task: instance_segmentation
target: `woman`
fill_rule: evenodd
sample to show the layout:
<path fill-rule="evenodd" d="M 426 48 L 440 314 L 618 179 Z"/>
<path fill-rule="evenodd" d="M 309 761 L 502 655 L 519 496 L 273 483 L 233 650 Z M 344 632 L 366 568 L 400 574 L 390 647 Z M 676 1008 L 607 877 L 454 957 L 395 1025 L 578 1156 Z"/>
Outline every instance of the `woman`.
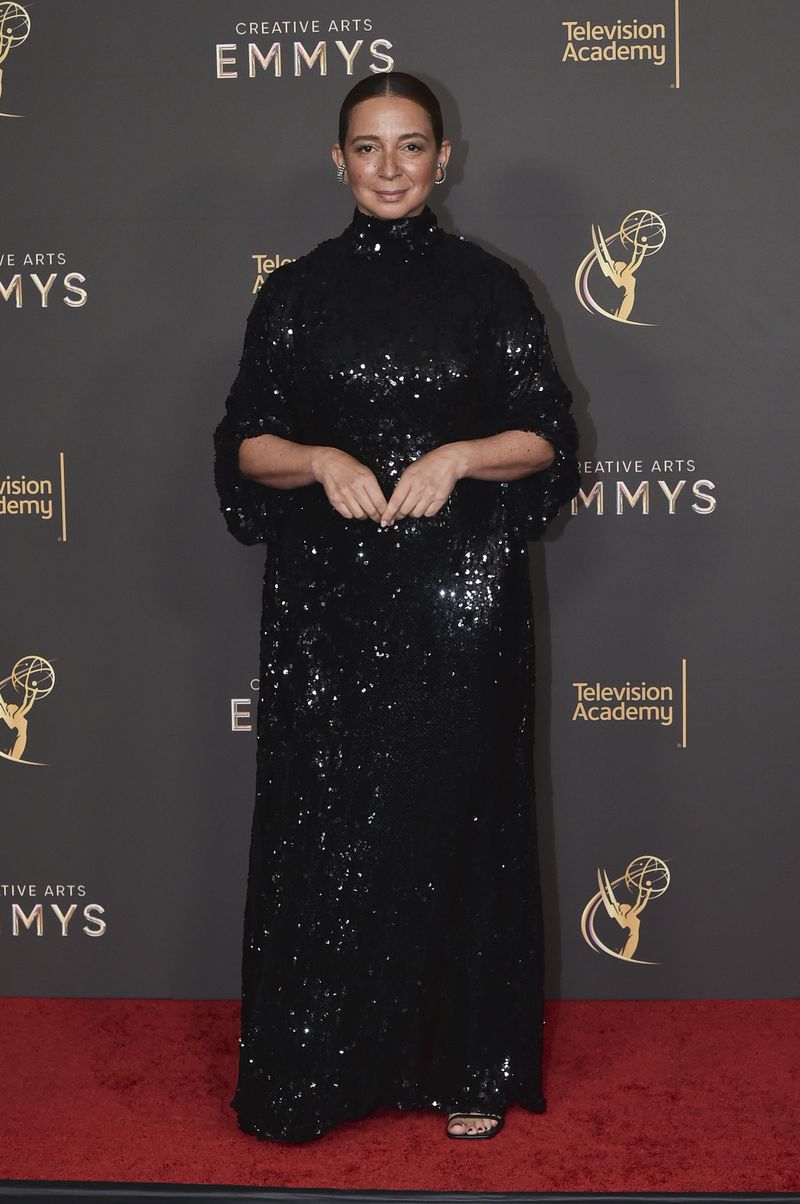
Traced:
<path fill-rule="evenodd" d="M 393 72 L 363 79 L 344 98 L 332 160 L 357 202 L 349 226 L 267 277 L 249 315 L 240 367 L 215 434 L 215 480 L 226 525 L 242 544 L 267 544 L 262 616 L 256 791 L 244 925 L 239 1079 L 233 1103 L 241 1129 L 265 1139 L 299 1143 L 383 1106 L 444 1111 L 448 1136 L 482 1140 L 499 1133 L 509 1103 L 541 1113 L 542 938 L 532 769 L 533 643 L 527 539 L 535 539 L 579 486 L 571 398 L 554 365 L 542 316 L 517 270 L 479 246 L 442 230 L 426 199 L 444 178 L 451 150 L 435 95 L 414 76 Z"/>

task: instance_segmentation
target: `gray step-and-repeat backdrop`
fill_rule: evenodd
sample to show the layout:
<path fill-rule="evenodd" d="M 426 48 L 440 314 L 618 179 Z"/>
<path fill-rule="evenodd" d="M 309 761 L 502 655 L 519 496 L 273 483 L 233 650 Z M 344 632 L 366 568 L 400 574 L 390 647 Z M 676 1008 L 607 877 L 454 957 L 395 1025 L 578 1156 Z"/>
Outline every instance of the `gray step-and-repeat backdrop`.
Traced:
<path fill-rule="evenodd" d="M 264 276 L 346 226 L 353 195 L 337 183 L 330 156 L 341 98 L 362 75 L 395 67 L 421 75 L 440 95 L 453 150 L 447 182 L 430 197 L 441 223 L 516 265 L 547 316 L 558 361 L 573 391 L 582 435 L 583 493 L 531 551 L 538 639 L 537 765 L 551 997 L 781 997 L 798 993 L 795 922 L 800 824 L 796 804 L 797 593 L 792 464 L 800 433 L 792 360 L 798 327 L 795 236 L 798 174 L 794 56 L 800 13 L 796 0 L 465 0 L 269 6 L 262 0 L 95 0 L 0 4 L 0 313 L 3 414 L 0 459 L 0 794 L 0 964 L 5 994 L 236 998 L 254 772 L 262 548 L 243 548 L 226 533 L 212 485 L 211 436 L 238 364 L 246 316 Z"/>

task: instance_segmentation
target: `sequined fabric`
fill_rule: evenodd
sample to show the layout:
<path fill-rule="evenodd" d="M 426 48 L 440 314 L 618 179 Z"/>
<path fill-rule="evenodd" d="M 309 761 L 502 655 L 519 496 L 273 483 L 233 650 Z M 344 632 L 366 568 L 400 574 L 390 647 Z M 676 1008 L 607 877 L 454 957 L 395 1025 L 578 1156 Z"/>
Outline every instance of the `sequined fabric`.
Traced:
<path fill-rule="evenodd" d="M 445 232 L 427 205 L 417 216 L 384 220 L 356 209 L 346 229 L 268 276 L 249 314 L 240 366 L 214 437 L 216 486 L 228 530 L 244 544 L 265 544 L 255 798 L 245 909 L 238 1083 L 232 1101 L 241 1129 L 263 1138 L 298 1143 L 379 1108 L 504 1111 L 511 1102 L 541 1112 L 542 932 L 532 757 L 534 649 L 527 541 L 536 538 L 579 486 L 571 396 L 554 364 L 543 319 L 517 270 L 466 239 Z M 318 484 L 287 490 L 262 486 L 242 476 L 236 464 L 241 439 L 269 432 L 303 443 L 341 447 L 373 469 L 387 498 L 405 465 L 443 442 L 481 437 L 509 429 L 533 430 L 551 441 L 557 456 L 550 468 L 512 482 L 461 479 L 436 516 L 399 519 L 391 527 L 339 515 Z"/>

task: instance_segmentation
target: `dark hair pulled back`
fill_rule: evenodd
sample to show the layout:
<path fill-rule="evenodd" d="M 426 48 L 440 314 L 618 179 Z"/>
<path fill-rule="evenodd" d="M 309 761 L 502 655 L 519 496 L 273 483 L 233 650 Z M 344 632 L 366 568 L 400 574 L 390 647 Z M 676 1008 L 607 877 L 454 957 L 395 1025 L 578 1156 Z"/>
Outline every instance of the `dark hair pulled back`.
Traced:
<path fill-rule="evenodd" d="M 437 149 L 441 147 L 444 135 L 441 107 L 437 97 L 425 83 L 413 75 L 399 71 L 372 74 L 358 81 L 345 96 L 340 109 L 338 136 L 339 145 L 344 153 L 351 112 L 357 104 L 367 99 L 380 96 L 393 95 L 412 100 L 428 113 Z"/>

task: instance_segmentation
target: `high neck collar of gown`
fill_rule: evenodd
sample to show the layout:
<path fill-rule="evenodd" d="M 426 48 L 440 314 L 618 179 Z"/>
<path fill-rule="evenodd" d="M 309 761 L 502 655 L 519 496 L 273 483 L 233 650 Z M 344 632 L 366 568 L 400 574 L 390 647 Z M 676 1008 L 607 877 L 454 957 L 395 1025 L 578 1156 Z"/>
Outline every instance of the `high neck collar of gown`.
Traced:
<path fill-rule="evenodd" d="M 409 259 L 425 253 L 435 246 L 442 234 L 435 214 L 426 203 L 419 214 L 395 218 L 383 218 L 363 212 L 356 205 L 351 223 L 342 234 L 355 254 L 368 259 Z"/>

